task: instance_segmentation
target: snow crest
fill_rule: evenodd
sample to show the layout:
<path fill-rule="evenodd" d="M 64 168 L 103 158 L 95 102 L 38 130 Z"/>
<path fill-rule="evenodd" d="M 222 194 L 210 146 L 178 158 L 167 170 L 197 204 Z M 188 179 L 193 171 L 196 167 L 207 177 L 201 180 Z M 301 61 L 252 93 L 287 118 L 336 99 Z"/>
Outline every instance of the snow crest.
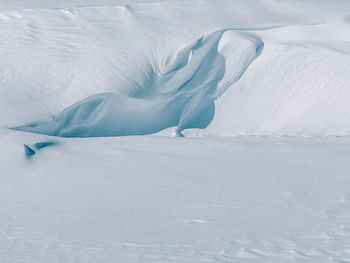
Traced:
<path fill-rule="evenodd" d="M 213 136 L 261 135 L 342 136 L 350 134 L 349 86 L 350 78 L 350 44 L 349 1 L 310 0 L 306 1 L 292 0 L 288 1 L 268 0 L 255 1 L 223 0 L 218 4 L 208 0 L 190 1 L 146 1 L 154 3 L 121 6 L 109 5 L 116 1 L 104 0 L 102 2 L 75 0 L 56 3 L 50 9 L 36 4 L 32 9 L 18 10 L 7 4 L 4 12 L 0 7 L 0 113 L 0 128 L 17 127 L 21 130 L 60 136 L 74 137 L 149 134 L 171 127 L 177 127 L 177 134 Z M 193 132 L 190 128 L 202 128 Z"/>
<path fill-rule="evenodd" d="M 153 70 L 143 84 L 144 88 L 131 95 L 112 93 L 102 93 L 91 96 L 67 108 L 47 122 L 33 124 L 14 128 L 18 130 L 64 137 L 90 137 L 109 136 L 142 135 L 154 133 L 170 127 L 177 126 L 176 133 L 181 137 L 183 129 L 196 128 L 206 128 L 213 119 L 215 111 L 214 101 L 234 83 L 239 80 L 249 65 L 261 54 L 264 44 L 258 37 L 248 33 L 231 30 L 221 30 L 207 35 L 181 50 L 177 55 L 175 61 L 166 65 L 165 72 L 159 73 Z M 230 77 L 218 90 L 218 85 L 225 76 L 225 56 L 229 53 L 230 59 L 235 65 L 229 68 Z"/>

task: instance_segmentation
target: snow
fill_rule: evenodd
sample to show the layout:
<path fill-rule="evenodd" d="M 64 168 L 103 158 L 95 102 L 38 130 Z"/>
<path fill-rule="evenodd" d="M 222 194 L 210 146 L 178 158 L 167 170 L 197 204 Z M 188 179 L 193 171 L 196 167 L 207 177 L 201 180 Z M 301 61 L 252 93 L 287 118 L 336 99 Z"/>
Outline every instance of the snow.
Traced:
<path fill-rule="evenodd" d="M 225 73 L 225 58 L 218 52 L 218 48 L 230 53 L 236 64 L 231 70 L 230 74 L 232 81 L 226 83 L 226 89 L 239 80 L 248 66 L 261 52 L 263 48 L 263 43 L 249 35 L 225 30 L 215 32 L 200 39 L 179 52 L 174 62 L 166 66 L 165 72 L 160 73 L 154 72 L 149 73 L 148 82 L 144 83 L 142 90 L 132 96 L 121 95 L 114 93 L 105 93 L 92 96 L 68 108 L 58 115 L 54 117 L 52 121 L 15 128 L 20 130 L 65 137 L 115 136 L 132 135 L 140 135 L 154 133 L 170 127 L 177 126 L 176 133 L 180 135 L 185 128 L 206 128 L 213 118 L 215 110 L 214 99 L 216 99 L 217 87 Z"/>
<path fill-rule="evenodd" d="M 78 7 L 91 6 L 110 6 L 121 5 L 134 4 L 145 3 L 160 2 L 163 0 L 97 0 L 99 1 L 93 0 L 62 0 L 58 1 L 52 0 L 37 0 L 33 1 L 21 0 L 1 0 L 0 5 L 0 10 L 5 11 L 10 11 L 26 9 L 41 8 L 53 8 L 57 9 L 62 8 Z"/>
<path fill-rule="evenodd" d="M 27 133 L 1 131 L 1 149 L 10 149 L 0 161 L 2 178 L 0 188 L 0 255 L 3 262 L 164 262 L 347 262 L 350 257 L 350 228 L 349 171 L 348 158 L 350 150 L 350 138 L 245 137 L 227 138 L 212 137 L 202 138 L 173 138 L 157 136 L 146 136 L 80 139 L 49 137 Z M 53 141 L 57 142 L 56 146 L 44 148 L 30 159 L 23 155 L 23 143 L 33 144 L 39 141 Z"/>
<path fill-rule="evenodd" d="M 219 136 L 245 135 L 339 135 L 348 134 L 349 117 L 347 103 L 349 95 L 347 84 L 349 80 L 349 2 L 334 4 L 324 0 L 316 5 L 314 1 L 223 1 L 219 5 L 203 1 L 165 1 L 122 6 L 75 6 L 62 9 L 31 9 L 1 12 L 1 41 L 0 46 L 3 58 L 0 64 L 2 82 L 0 111 L 6 113 L 0 124 L 4 128 L 31 124 L 27 130 L 48 134 L 66 136 L 94 136 L 139 134 L 152 133 L 170 126 L 178 126 L 178 131 L 188 128 L 209 128 L 201 133 Z M 69 106 L 76 104 L 80 109 L 84 106 L 96 114 L 87 121 L 78 116 L 76 121 L 65 123 L 68 114 L 71 118 L 78 108 Z M 170 86 L 178 92 L 180 98 L 173 99 L 164 95 Z M 171 102 L 181 102 L 176 109 L 162 110 Z M 107 131 L 102 131 L 101 125 L 105 126 L 106 121 L 115 123 L 116 127 L 106 127 Z M 103 97 L 105 102 L 94 112 L 93 107 Z M 185 95 L 182 91 L 198 90 L 195 94 Z M 205 121 L 198 118 L 203 111 L 207 112 Z M 196 47 L 196 42 L 204 36 L 202 46 Z M 213 117 L 214 106 L 209 106 L 216 99 L 217 108 Z M 159 111 L 165 112 L 168 119 L 163 116 L 156 118 Z M 107 101 L 116 101 L 115 106 L 109 108 Z M 255 60 L 256 47 L 263 47 L 256 55 L 261 55 Z M 222 38 L 214 35 L 228 30 Z M 212 44 L 210 38 L 216 39 L 219 43 Z M 39 123 L 44 123 L 36 128 L 30 127 Z M 139 118 L 144 119 L 147 124 L 140 123 Z M 127 105 L 121 107 L 120 99 Z M 180 119 L 189 118 L 184 124 Z M 150 116 L 139 115 L 142 111 Z M 186 83 L 192 75 L 193 81 Z M 287 14 L 285 10 L 294 10 Z M 126 111 L 118 114 L 114 111 Z M 128 118 L 122 121 L 121 116 Z"/>
<path fill-rule="evenodd" d="M 0 0 L 0 262 L 250 262 L 350 262 L 350 186 L 348 157 L 350 153 L 350 111 L 348 106 L 350 75 L 350 2 L 346 0 L 249 0 L 154 0 L 61 0 Z"/>

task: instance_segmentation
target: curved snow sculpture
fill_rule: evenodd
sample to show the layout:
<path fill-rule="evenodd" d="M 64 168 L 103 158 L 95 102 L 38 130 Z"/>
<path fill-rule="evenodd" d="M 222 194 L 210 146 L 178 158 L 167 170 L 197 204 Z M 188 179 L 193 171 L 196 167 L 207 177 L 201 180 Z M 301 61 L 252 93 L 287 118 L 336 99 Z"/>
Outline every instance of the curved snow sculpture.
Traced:
<path fill-rule="evenodd" d="M 47 122 L 13 128 L 18 130 L 50 135 L 66 137 L 89 137 L 135 135 L 142 135 L 154 133 L 170 127 L 177 126 L 176 132 L 180 137 L 183 130 L 189 128 L 206 128 L 213 118 L 215 110 L 214 100 L 232 84 L 238 81 L 248 66 L 262 52 L 263 44 L 258 38 L 247 33 L 230 30 L 221 30 L 203 37 L 178 53 L 175 61 L 167 66 L 166 71 L 158 75 L 154 70 L 150 87 L 156 91 L 150 96 L 137 96 L 132 97 L 113 93 L 102 93 L 91 96 L 67 108 Z M 229 55 L 231 64 L 236 66 L 228 72 L 233 76 L 228 76 L 220 92 L 218 92 L 218 85 L 225 75 L 225 66 L 227 62 L 223 54 L 225 50 Z"/>

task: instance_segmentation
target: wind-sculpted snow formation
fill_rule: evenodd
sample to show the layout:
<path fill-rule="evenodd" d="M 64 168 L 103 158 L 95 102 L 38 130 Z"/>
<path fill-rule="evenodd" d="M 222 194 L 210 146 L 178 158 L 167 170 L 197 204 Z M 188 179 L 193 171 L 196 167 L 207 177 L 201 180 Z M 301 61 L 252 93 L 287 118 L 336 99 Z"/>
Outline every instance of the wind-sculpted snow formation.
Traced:
<path fill-rule="evenodd" d="M 350 100 L 350 36 L 349 1 L 308 0 L 304 1 L 294 0 L 287 1 L 267 0 L 252 1 L 222 0 L 219 4 L 210 0 L 187 1 L 148 1 L 140 4 L 120 6 L 113 5 L 124 1 L 104 0 L 100 2 L 74 0 L 55 3 L 52 8 L 37 8 L 42 6 L 39 2 L 31 9 L 12 11 L 0 11 L 0 101 L 0 127 L 16 127 L 20 130 L 53 135 L 70 137 L 135 135 L 154 133 L 170 127 L 175 127 L 177 133 L 222 136 L 249 135 L 315 135 L 320 136 L 349 134 L 350 112 L 348 104 Z M 29 3 L 19 0 L 19 5 L 24 7 Z M 13 10 L 8 3 L 6 10 Z"/>
<path fill-rule="evenodd" d="M 69 107 L 51 120 L 47 122 L 14 128 L 19 130 L 51 135 L 67 137 L 114 136 L 151 134 L 173 126 L 177 126 L 176 133 L 181 136 L 184 129 L 193 128 L 206 128 L 213 119 L 215 111 L 214 101 L 217 97 L 218 92 L 217 88 L 225 73 L 225 58 L 218 49 L 231 49 L 233 61 L 235 66 L 231 73 L 231 80 L 225 84 L 224 90 L 240 79 L 246 69 L 250 64 L 261 52 L 263 48 L 263 42 L 251 34 L 229 30 L 223 30 L 207 35 L 180 51 L 177 55 L 175 61 L 166 66 L 165 72 L 159 73 L 151 71 L 148 82 L 143 83 L 144 87 L 140 92 L 130 96 L 114 93 L 105 93 L 97 94 Z"/>
<path fill-rule="evenodd" d="M 263 262 L 274 263 L 333 263 L 350 262 L 350 136 L 350 122 L 350 0 L 6 0 L 0 1 L 0 263 L 152 262 L 183 263 Z M 80 137 L 155 133 L 161 131 L 154 136 L 135 136 L 76 138 Z M 186 138 L 169 138 L 175 131 Z M 8 129 L 19 126 L 27 133 Z M 74 138 L 51 137 L 40 133 Z"/>

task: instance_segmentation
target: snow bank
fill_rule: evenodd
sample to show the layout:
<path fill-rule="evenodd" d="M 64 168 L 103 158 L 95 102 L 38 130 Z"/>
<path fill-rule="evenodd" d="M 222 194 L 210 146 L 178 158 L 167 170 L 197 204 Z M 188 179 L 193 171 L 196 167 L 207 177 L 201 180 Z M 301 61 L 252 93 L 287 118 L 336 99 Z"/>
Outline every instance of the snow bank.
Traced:
<path fill-rule="evenodd" d="M 230 85 L 239 80 L 248 66 L 261 52 L 263 43 L 253 36 L 224 30 L 216 32 L 202 38 L 180 51 L 174 62 L 166 66 L 165 72 L 158 74 L 152 71 L 148 82 L 142 83 L 145 88 L 132 96 L 134 97 L 112 93 L 97 94 L 71 106 L 61 113 L 54 117 L 52 121 L 15 128 L 20 130 L 58 136 L 69 137 L 140 135 L 154 133 L 173 126 L 178 126 L 176 133 L 180 135 L 185 128 L 206 128 L 213 118 L 215 110 L 214 102 L 218 84 L 222 79 L 225 73 L 225 57 L 218 52 L 218 46 L 221 50 L 232 49 L 231 58 L 235 58 L 235 65 L 231 70 L 232 81 L 227 83 L 223 89 L 227 89 Z"/>
<path fill-rule="evenodd" d="M 242 135 L 246 134 L 265 135 L 342 135 L 350 134 L 350 111 L 348 105 L 350 98 L 350 23 L 337 22 L 333 24 L 281 28 L 262 33 L 266 45 L 264 51 L 257 61 L 250 66 L 240 81 L 233 86 L 217 101 L 216 116 L 210 127 L 204 132 L 217 135 Z"/>
<path fill-rule="evenodd" d="M 167 1 L 130 6 L 100 6 L 59 9 L 35 9 L 0 13 L 1 54 L 3 59 L 0 63 L 2 86 L 0 90 L 0 112 L 5 113 L 0 125 L 4 127 L 13 127 L 31 123 L 17 129 L 59 136 L 107 136 L 153 133 L 176 125 L 178 135 L 185 129 L 198 128 L 205 129 L 196 133 L 219 135 L 283 134 L 338 135 L 349 134 L 350 112 L 347 105 L 349 76 L 350 32 L 349 16 L 350 4 L 346 1 L 279 1 L 222 1 L 219 5 L 208 1 Z M 206 36 L 195 42 L 202 35 Z"/>

